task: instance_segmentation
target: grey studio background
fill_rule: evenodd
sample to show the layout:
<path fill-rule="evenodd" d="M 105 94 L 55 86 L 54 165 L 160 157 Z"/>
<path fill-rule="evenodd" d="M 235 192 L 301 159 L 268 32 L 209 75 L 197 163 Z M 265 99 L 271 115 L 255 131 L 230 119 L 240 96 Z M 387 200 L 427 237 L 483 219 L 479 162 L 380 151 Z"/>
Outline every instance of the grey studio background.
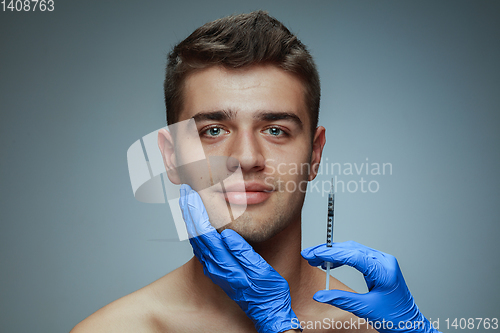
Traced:
<path fill-rule="evenodd" d="M 213 1 L 56 1 L 54 12 L 0 12 L 0 184 L 0 332 L 66 332 L 99 308 L 150 283 L 183 264 L 193 255 L 188 241 L 178 242 L 168 205 L 144 204 L 134 200 L 125 157 L 129 146 L 144 135 L 165 125 L 162 85 L 166 55 L 171 47 L 203 23 L 229 14 L 264 9 L 286 24 L 310 49 L 318 65 L 322 82 L 321 124 L 327 128 L 327 143 L 323 157 L 323 163 L 392 163 L 392 175 L 338 175 L 341 181 L 377 181 L 378 192 L 342 191 L 337 194 L 335 241 L 353 240 L 396 256 L 418 306 L 428 318 L 440 319 L 440 329 L 446 331 L 445 318 L 500 318 L 499 256 L 500 120 L 500 3 L 496 1 Z M 308 194 L 303 212 L 303 248 L 325 242 L 326 198 L 315 192 Z M 362 277 L 347 268 L 333 274 L 360 292 L 364 289 Z M 332 176 L 323 174 L 317 180 L 326 181 Z"/>

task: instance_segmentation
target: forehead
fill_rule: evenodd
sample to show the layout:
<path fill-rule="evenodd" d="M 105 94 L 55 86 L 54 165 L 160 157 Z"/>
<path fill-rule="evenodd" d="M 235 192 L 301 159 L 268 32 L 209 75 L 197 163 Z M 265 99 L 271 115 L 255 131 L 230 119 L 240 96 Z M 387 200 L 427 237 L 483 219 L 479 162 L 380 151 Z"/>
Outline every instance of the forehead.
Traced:
<path fill-rule="evenodd" d="M 203 111 L 229 110 L 236 111 L 238 118 L 249 117 L 255 112 L 264 111 L 279 111 L 295 113 L 302 121 L 306 127 L 309 122 L 305 105 L 305 89 L 299 78 L 273 65 L 261 65 L 240 69 L 229 69 L 217 66 L 211 67 L 192 73 L 186 78 L 184 88 L 184 105 L 179 120 L 185 120 L 190 118 L 198 112 Z"/>

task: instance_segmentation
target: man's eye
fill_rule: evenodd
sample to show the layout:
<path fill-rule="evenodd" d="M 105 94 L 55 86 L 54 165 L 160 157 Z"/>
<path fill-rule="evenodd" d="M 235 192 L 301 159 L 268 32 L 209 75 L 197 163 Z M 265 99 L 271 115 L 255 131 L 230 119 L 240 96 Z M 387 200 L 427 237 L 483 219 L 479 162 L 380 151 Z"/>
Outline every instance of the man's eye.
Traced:
<path fill-rule="evenodd" d="M 222 128 L 218 127 L 211 127 L 202 132 L 202 134 L 207 136 L 210 137 L 216 137 L 221 135 L 225 132 Z"/>
<path fill-rule="evenodd" d="M 277 127 L 270 127 L 264 131 L 273 136 L 278 136 L 287 134 L 283 131 L 283 130 Z"/>

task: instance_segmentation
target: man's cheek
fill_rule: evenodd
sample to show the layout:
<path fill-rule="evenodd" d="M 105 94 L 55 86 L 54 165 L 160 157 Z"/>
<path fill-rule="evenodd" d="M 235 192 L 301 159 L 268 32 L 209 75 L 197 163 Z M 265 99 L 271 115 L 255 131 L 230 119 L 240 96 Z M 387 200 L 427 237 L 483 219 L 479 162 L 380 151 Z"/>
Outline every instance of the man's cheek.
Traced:
<path fill-rule="evenodd" d="M 211 225 L 216 229 L 219 229 L 232 222 L 233 218 L 223 197 L 222 192 L 214 191 L 213 192 L 213 188 L 208 188 L 198 192 L 203 202 L 210 220 Z M 217 187 L 217 185 L 214 186 Z"/>
<path fill-rule="evenodd" d="M 207 160 L 203 159 L 203 160 L 177 166 L 177 170 L 182 183 L 190 185 L 192 189 L 198 192 L 212 185 L 211 176 L 208 165 Z"/>
<path fill-rule="evenodd" d="M 276 171 L 274 165 L 273 165 L 275 161 L 274 159 L 266 159 L 265 163 L 265 167 L 264 174 L 267 175 L 273 175 L 275 172 Z"/>

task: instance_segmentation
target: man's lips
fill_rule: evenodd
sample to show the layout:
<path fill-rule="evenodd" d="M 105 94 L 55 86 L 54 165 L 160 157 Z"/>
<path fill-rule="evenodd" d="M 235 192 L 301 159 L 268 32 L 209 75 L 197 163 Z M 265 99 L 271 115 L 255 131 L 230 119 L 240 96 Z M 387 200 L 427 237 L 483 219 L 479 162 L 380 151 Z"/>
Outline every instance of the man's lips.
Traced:
<path fill-rule="evenodd" d="M 265 201 L 270 197 L 272 192 L 226 192 L 224 197 L 226 201 L 232 204 L 241 205 L 249 205 L 258 204 Z"/>
<path fill-rule="evenodd" d="M 241 205 L 249 205 L 258 204 L 268 199 L 271 195 L 273 191 L 273 188 L 264 184 L 254 182 L 252 183 L 246 183 L 232 184 L 224 187 L 225 192 L 224 197 L 226 201 L 232 204 Z"/>
<path fill-rule="evenodd" d="M 249 192 L 271 192 L 275 189 L 274 188 L 265 184 L 256 182 L 250 182 L 246 183 L 235 183 L 227 185 L 224 185 L 224 190 L 227 192 L 244 192 L 242 191 Z"/>

